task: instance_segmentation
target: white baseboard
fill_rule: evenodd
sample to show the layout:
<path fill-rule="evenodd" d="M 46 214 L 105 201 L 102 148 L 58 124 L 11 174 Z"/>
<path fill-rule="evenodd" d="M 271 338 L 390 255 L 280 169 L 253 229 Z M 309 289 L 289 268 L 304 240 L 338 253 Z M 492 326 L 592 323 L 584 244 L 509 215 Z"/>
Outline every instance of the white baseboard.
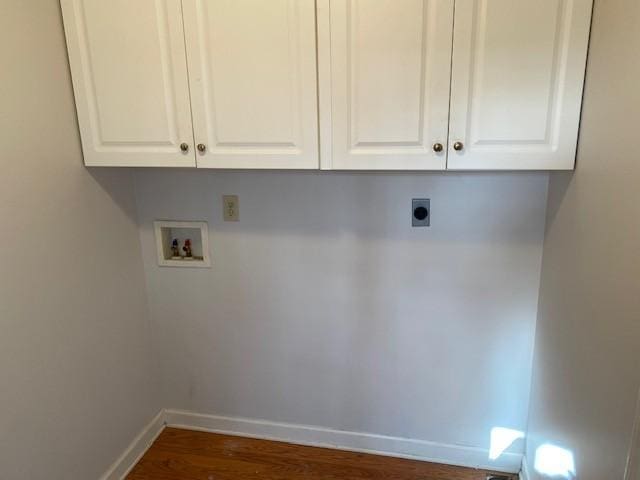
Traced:
<path fill-rule="evenodd" d="M 514 453 L 504 453 L 494 461 L 489 460 L 489 451 L 485 449 L 458 445 L 443 444 L 421 440 L 364 433 L 335 430 L 321 427 L 273 422 L 241 418 L 208 415 L 176 410 L 165 410 L 164 419 L 166 426 L 263 439 L 281 441 L 304 445 L 324 447 L 350 451 L 404 458 L 512 473 L 520 472 L 523 455 Z"/>
<path fill-rule="evenodd" d="M 528 471 L 528 466 L 526 456 L 523 456 L 522 461 L 521 469 L 519 475 L 520 480 L 530 480 L 530 477 Z"/>
<path fill-rule="evenodd" d="M 160 434 L 165 427 L 165 413 L 162 409 L 154 418 L 138 435 L 124 452 L 101 478 L 100 480 L 123 480 Z"/>
<path fill-rule="evenodd" d="M 529 480 L 526 470 L 526 463 L 521 454 L 505 453 L 493 461 L 489 460 L 489 451 L 481 448 L 432 442 L 420 440 L 330 429 L 321 427 L 274 422 L 241 418 L 201 414 L 177 410 L 161 410 L 132 442 L 122 455 L 99 480 L 121 480 L 125 478 L 166 426 L 246 437 L 288 442 L 298 444 L 403 458 L 512 473 L 520 472 L 520 480 Z"/>

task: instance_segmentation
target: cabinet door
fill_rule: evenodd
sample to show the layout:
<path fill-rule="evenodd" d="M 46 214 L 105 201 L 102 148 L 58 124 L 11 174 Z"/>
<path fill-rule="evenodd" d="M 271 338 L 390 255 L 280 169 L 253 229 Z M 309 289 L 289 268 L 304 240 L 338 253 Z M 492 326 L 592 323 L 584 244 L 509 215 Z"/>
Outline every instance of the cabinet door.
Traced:
<path fill-rule="evenodd" d="M 445 169 L 448 122 L 454 0 L 320 0 L 319 9 L 321 107 L 331 112 L 321 112 L 322 123 L 322 166 L 327 169 L 402 170 L 440 170 Z M 441 153 L 433 150 L 437 142 L 445 147 Z M 327 36 L 323 30 L 325 16 L 330 32 Z"/>
<path fill-rule="evenodd" d="M 452 81 L 450 135 L 448 169 L 572 169 L 574 165 L 592 4 L 591 0 L 456 0 Z M 460 142 L 462 150 L 453 150 L 455 142 Z"/>
<path fill-rule="evenodd" d="M 205 149 L 197 154 L 197 167 L 220 168 L 244 168 L 319 169 L 318 152 L 315 19 L 315 0 L 183 0 L 183 4 L 196 143 Z"/>
<path fill-rule="evenodd" d="M 85 162 L 88 166 L 195 166 L 188 85 L 180 3 L 176 0 L 61 0 Z M 181 148 L 183 142 L 190 149 L 185 153 Z"/>

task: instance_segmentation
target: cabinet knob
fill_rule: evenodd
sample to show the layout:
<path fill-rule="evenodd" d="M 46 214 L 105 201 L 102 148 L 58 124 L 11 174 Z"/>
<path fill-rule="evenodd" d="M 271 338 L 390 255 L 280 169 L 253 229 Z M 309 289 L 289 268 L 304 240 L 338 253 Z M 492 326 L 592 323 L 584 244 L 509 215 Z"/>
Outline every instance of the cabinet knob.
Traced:
<path fill-rule="evenodd" d="M 185 153 L 188 152 L 189 149 L 189 145 L 186 143 L 181 143 L 180 148 L 181 151 Z"/>
<path fill-rule="evenodd" d="M 201 143 L 197 145 L 197 149 L 200 153 L 204 153 L 206 150 L 206 145 Z"/>
<path fill-rule="evenodd" d="M 440 143 L 435 143 L 433 146 L 433 151 L 437 153 L 442 152 L 443 150 L 443 145 Z"/>
<path fill-rule="evenodd" d="M 464 145 L 463 143 L 458 141 L 453 144 L 453 147 L 455 151 L 461 151 L 464 149 Z"/>

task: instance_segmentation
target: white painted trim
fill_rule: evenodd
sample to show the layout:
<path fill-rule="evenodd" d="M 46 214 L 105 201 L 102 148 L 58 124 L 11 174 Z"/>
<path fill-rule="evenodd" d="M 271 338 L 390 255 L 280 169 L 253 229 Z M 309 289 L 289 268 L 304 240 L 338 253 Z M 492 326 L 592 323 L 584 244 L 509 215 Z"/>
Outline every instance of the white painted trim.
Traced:
<path fill-rule="evenodd" d="M 424 461 L 513 473 L 520 471 L 523 455 L 514 453 L 505 453 L 494 461 L 489 460 L 489 450 L 467 446 L 444 444 L 420 440 L 356 432 L 343 431 L 314 426 L 290 424 L 242 418 L 200 414 L 186 411 L 174 410 L 165 410 L 165 421 L 167 426 L 179 428 L 270 440 L 284 441 L 296 444 L 331 448 L 341 450 L 420 460 Z"/>
<path fill-rule="evenodd" d="M 99 480 L 120 480 L 124 479 L 145 453 L 164 429 L 166 425 L 165 422 L 165 411 L 161 410 L 153 419 L 136 437 L 125 451 L 112 465 Z"/>
<path fill-rule="evenodd" d="M 529 480 L 530 478 L 528 471 L 527 461 L 526 454 L 524 457 L 523 455 L 521 469 L 519 473 L 519 479 L 522 480 Z"/>
<path fill-rule="evenodd" d="M 626 469 L 624 479 L 627 480 L 640 480 L 640 391 L 637 400 L 633 432 L 628 454 Z"/>

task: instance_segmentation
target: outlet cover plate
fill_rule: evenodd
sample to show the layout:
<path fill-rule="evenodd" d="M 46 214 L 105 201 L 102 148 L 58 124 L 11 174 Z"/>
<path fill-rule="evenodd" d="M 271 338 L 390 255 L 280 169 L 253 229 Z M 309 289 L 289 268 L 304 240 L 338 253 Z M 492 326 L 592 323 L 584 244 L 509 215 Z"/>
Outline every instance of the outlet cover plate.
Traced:
<path fill-rule="evenodd" d="M 225 222 L 235 222 L 239 221 L 239 200 L 237 195 L 223 195 L 223 216 Z"/>
<path fill-rule="evenodd" d="M 420 198 L 412 200 L 412 207 L 411 211 L 412 225 L 414 227 L 426 227 L 430 226 L 431 211 L 430 206 L 430 199 Z"/>

